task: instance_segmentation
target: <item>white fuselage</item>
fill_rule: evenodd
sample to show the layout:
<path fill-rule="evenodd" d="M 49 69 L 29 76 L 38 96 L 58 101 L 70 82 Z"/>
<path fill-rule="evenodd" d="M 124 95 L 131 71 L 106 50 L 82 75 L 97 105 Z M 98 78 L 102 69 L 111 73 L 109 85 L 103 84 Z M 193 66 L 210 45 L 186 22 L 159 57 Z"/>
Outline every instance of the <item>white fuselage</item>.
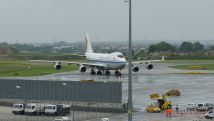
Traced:
<path fill-rule="evenodd" d="M 116 52 L 114 53 L 107 54 L 101 53 L 85 53 L 87 60 L 89 63 L 102 64 L 106 65 L 108 67 L 103 68 L 106 70 L 120 70 L 124 68 L 125 68 L 126 64 L 126 60 L 122 53 Z"/>

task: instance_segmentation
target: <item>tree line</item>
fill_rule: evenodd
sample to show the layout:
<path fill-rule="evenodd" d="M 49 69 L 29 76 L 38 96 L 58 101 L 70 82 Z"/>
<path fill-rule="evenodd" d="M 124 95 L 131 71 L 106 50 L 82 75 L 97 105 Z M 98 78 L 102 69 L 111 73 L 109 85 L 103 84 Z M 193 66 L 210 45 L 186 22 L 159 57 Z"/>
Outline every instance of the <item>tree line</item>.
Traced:
<path fill-rule="evenodd" d="M 162 42 L 155 44 L 151 44 L 148 49 L 149 52 L 159 52 L 163 51 L 176 52 L 197 52 L 204 51 L 206 50 L 204 46 L 204 45 L 199 42 L 193 42 L 195 43 L 189 42 L 182 42 L 179 46 L 175 46 L 169 43 L 162 41 Z M 209 50 L 214 50 L 214 46 L 212 46 L 207 49 Z"/>

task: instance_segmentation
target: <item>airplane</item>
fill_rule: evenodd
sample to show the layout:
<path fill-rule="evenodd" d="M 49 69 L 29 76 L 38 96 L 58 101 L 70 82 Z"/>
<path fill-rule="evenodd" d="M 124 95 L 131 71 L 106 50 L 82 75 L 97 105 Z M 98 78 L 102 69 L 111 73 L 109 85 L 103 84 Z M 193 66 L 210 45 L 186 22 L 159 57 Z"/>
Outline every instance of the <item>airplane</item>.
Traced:
<path fill-rule="evenodd" d="M 106 75 L 110 75 L 110 70 L 115 70 L 115 75 L 120 76 L 121 74 L 121 70 L 125 68 L 128 64 L 126 61 L 125 57 L 121 52 L 105 53 L 95 53 L 92 48 L 90 40 L 88 35 L 86 31 L 85 38 L 86 44 L 86 48 L 85 55 L 87 62 L 85 63 L 77 62 L 59 61 L 40 60 L 31 60 L 29 61 L 44 62 L 55 63 L 54 67 L 58 70 L 59 70 L 63 67 L 61 65 L 62 63 L 69 64 L 76 64 L 80 66 L 79 69 L 79 71 L 83 73 L 86 72 L 87 68 L 90 68 L 91 70 L 91 75 L 102 75 L 104 72 Z M 135 64 L 141 64 L 145 63 L 147 66 L 146 68 L 149 70 L 153 69 L 153 64 L 152 66 L 151 62 L 164 61 L 164 57 L 163 56 L 161 60 L 146 60 L 132 63 L 132 70 L 133 72 L 137 72 L 139 71 L 139 67 Z M 81 54 L 80 56 L 82 56 Z"/>

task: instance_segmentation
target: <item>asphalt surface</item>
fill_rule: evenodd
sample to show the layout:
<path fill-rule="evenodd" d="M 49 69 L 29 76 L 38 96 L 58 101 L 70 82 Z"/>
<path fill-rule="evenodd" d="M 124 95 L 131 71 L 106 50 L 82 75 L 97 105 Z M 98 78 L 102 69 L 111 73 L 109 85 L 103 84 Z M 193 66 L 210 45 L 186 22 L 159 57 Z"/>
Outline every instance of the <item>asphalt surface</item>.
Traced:
<path fill-rule="evenodd" d="M 183 117 L 176 117 L 166 118 L 164 113 L 158 113 L 152 114 L 145 111 L 146 106 L 154 102 L 150 99 L 149 95 L 153 93 L 157 93 L 162 94 L 172 89 L 177 89 L 181 91 L 181 96 L 177 97 L 169 97 L 168 100 L 170 100 L 174 106 L 178 105 L 180 110 L 184 110 L 186 105 L 189 103 L 202 103 L 207 102 L 214 103 L 214 80 L 213 82 L 214 76 L 214 71 L 200 70 L 181 70 L 169 68 L 167 67 L 175 64 L 167 64 L 161 63 L 154 65 L 154 69 L 148 70 L 144 68 L 139 71 L 141 72 L 133 73 L 133 102 L 134 108 L 138 111 L 133 114 L 134 121 L 182 121 L 205 120 L 203 117 L 204 114 L 186 115 Z M 69 72 L 44 76 L 36 77 L 26 77 L 24 78 L 39 79 L 47 79 L 60 81 L 61 80 L 69 80 L 76 81 L 88 79 L 92 79 L 98 81 L 123 81 L 123 100 L 126 101 L 128 96 L 128 78 L 127 69 L 123 69 L 121 77 L 117 77 L 113 75 L 114 72 L 109 76 L 104 75 L 98 76 L 99 75 L 91 76 L 89 70 L 85 73 L 81 73 L 77 71 L 75 72 Z M 113 121 L 127 121 L 127 114 L 122 115 L 116 115 L 109 118 Z M 92 121 L 101 121 L 101 118 L 96 118 Z M 193 72 L 199 72 L 202 74 L 189 74 Z"/>
<path fill-rule="evenodd" d="M 12 107 L 8 107 L 0 106 L 0 121 L 53 121 L 55 119 L 59 119 L 63 117 L 61 116 L 47 116 L 43 115 L 39 116 L 34 116 L 20 115 L 16 115 L 12 114 Z M 70 115 L 68 115 L 64 117 L 68 117 L 75 120 L 76 121 L 82 121 L 86 119 L 94 119 L 99 117 L 99 118 L 112 116 L 114 114 L 107 113 L 91 112 L 85 112 L 75 111 L 70 113 L 72 114 Z M 74 114 L 74 118 L 73 116 Z"/>

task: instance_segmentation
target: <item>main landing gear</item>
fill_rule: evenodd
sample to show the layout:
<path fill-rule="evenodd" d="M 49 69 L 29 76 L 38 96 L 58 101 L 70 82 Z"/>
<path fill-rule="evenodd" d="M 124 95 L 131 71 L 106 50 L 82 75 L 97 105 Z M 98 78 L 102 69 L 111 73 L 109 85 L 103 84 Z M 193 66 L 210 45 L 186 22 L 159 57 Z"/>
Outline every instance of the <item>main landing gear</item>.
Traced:
<path fill-rule="evenodd" d="M 91 75 L 97 75 L 95 74 L 100 75 L 102 75 L 104 71 L 100 70 L 96 71 L 95 70 L 93 67 L 91 70 Z M 116 76 L 121 76 L 121 71 L 120 70 L 116 70 L 115 73 Z M 105 76 L 106 74 L 107 76 L 111 74 L 112 73 L 108 70 L 106 70 L 105 72 Z"/>
<path fill-rule="evenodd" d="M 116 76 L 121 76 L 121 72 L 118 70 L 116 70 L 115 73 Z"/>
<path fill-rule="evenodd" d="M 110 71 L 108 70 L 106 70 L 106 75 L 110 75 Z"/>
<path fill-rule="evenodd" d="M 102 75 L 102 70 L 99 69 L 96 73 L 95 68 L 92 68 L 91 71 L 91 75 L 97 75 L 95 74 L 100 75 Z"/>
<path fill-rule="evenodd" d="M 92 68 L 91 71 L 91 75 L 95 75 L 96 73 L 94 68 Z"/>
<path fill-rule="evenodd" d="M 100 70 L 98 70 L 97 73 L 97 75 L 102 75 L 102 71 Z"/>

